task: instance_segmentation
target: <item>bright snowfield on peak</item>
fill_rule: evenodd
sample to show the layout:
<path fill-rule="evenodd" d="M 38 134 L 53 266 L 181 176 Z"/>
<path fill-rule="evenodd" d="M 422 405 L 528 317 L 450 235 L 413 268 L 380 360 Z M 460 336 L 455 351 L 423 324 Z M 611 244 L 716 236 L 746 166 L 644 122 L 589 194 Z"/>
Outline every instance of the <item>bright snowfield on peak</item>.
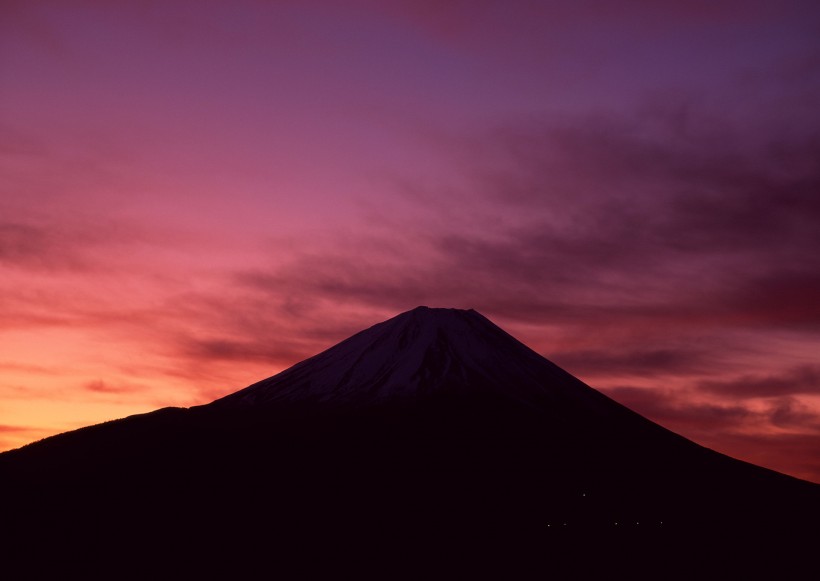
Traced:
<path fill-rule="evenodd" d="M 605 398 L 518 341 L 476 311 L 420 306 L 358 333 L 325 351 L 278 374 L 218 400 L 216 405 L 235 406 L 263 405 L 279 403 L 308 402 L 331 405 L 372 405 L 390 401 L 407 400 L 440 393 L 452 395 L 488 391 L 500 396 L 533 405 L 540 405 L 547 399 L 574 400 L 598 407 L 598 412 L 606 412 Z"/>
<path fill-rule="evenodd" d="M 144 578 L 160 571 L 179 578 L 265 576 L 288 578 L 542 578 L 717 579 L 765 577 L 787 579 L 813 565 L 820 520 L 820 487 L 718 454 L 683 438 L 625 408 L 566 373 L 474 311 L 419 307 L 365 330 L 275 376 L 201 407 L 163 409 L 62 434 L 0 455 L 0 484 L 6 499 L 2 537 L 6 571 L 21 567 L 25 578 L 112 578 L 139 567 Z"/>

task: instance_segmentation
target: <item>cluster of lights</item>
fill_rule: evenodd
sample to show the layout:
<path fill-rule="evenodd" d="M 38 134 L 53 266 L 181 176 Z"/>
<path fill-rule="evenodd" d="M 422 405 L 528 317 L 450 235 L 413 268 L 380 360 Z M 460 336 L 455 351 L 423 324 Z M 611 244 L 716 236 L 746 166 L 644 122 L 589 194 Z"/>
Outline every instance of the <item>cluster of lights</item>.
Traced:
<path fill-rule="evenodd" d="M 618 526 L 623 524 L 615 520 L 614 525 L 614 526 Z M 639 526 L 640 525 L 640 521 L 635 521 L 635 525 Z M 560 526 L 567 526 L 567 522 L 563 522 Z M 587 494 L 585 493 L 581 493 L 582 498 L 587 496 Z M 552 527 L 552 523 L 547 523 L 547 527 Z M 663 521 L 658 521 L 659 525 L 663 525 Z"/>

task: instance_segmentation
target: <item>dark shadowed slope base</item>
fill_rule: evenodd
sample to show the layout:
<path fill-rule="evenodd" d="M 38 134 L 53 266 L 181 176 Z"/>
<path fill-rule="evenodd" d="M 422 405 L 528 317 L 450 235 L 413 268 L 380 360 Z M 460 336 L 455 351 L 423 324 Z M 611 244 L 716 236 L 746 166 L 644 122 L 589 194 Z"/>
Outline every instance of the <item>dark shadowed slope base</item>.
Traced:
<path fill-rule="evenodd" d="M 449 578 L 491 573 L 508 578 L 542 577 L 551 573 L 586 578 L 623 573 L 642 578 L 736 578 L 745 574 L 790 578 L 811 561 L 819 539 L 820 487 L 722 456 L 690 442 L 629 411 L 551 364 L 473 311 L 419 308 L 373 327 L 280 374 L 206 406 L 188 409 L 171 408 L 67 433 L 0 456 L 6 553 L 35 576 L 57 569 L 109 576 L 140 569 L 190 575 L 259 570 L 267 577 L 321 576 L 357 573 L 380 578 Z"/>

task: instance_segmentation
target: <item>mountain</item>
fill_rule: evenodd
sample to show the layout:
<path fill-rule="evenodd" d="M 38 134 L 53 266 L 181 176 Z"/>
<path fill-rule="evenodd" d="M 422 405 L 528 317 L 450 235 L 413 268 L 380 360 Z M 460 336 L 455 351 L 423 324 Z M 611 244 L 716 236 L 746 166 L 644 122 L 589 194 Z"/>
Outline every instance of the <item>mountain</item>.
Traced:
<path fill-rule="evenodd" d="M 178 576 L 265 571 L 265 576 L 484 577 L 629 575 L 633 578 L 713 578 L 768 573 L 783 579 L 811 562 L 820 523 L 820 487 L 718 454 L 683 438 L 625 408 L 549 362 L 475 311 L 419 307 L 365 330 L 279 374 L 203 406 L 164 409 L 63 434 L 0 455 L 0 489 L 5 500 L 3 546 L 36 574 L 71 567 L 89 577 L 139 569 Z"/>
<path fill-rule="evenodd" d="M 418 307 L 354 335 L 341 343 L 278 374 L 214 402 L 212 406 L 241 408 L 245 407 L 299 404 L 339 407 L 377 406 L 386 403 L 406 403 L 432 396 L 498 397 L 506 401 L 516 401 L 523 405 L 538 407 L 553 399 L 555 405 L 582 405 L 588 414 L 612 413 L 613 403 L 519 342 L 474 310 L 440 309 Z"/>

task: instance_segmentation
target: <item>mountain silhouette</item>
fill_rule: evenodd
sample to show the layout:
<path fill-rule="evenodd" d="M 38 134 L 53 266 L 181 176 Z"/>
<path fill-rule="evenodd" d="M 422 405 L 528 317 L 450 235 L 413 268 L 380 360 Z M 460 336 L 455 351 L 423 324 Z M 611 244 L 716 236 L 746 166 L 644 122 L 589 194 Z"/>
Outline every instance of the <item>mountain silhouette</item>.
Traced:
<path fill-rule="evenodd" d="M 561 577 L 586 578 L 614 573 L 646 578 L 722 578 L 765 573 L 785 578 L 811 561 L 820 528 L 820 486 L 733 459 L 700 446 L 640 416 L 588 386 L 533 351 L 473 310 L 417 308 L 374 326 L 274 376 L 203 406 L 168 408 L 59 435 L 0 455 L 0 478 L 5 504 L 4 545 L 34 574 L 71 566 L 89 576 L 139 568 L 183 576 L 263 570 L 271 577 L 366 574 L 381 578 L 498 576 L 520 578 L 560 573 Z"/>

